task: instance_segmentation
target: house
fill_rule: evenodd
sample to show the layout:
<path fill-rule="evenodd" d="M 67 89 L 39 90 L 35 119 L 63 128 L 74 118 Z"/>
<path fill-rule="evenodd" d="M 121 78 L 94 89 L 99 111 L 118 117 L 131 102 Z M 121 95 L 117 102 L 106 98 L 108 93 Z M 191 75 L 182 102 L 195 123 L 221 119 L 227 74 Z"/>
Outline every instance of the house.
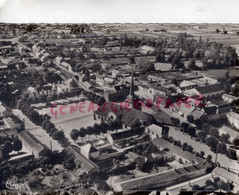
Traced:
<path fill-rule="evenodd" d="M 154 48 L 150 46 L 145 45 L 141 47 L 139 51 L 140 53 L 145 54 L 151 53 L 154 52 Z"/>
<path fill-rule="evenodd" d="M 71 65 L 68 63 L 64 62 L 60 62 L 58 66 L 62 69 L 64 69 L 70 72 L 73 72 L 72 69 Z"/>
<path fill-rule="evenodd" d="M 200 95 L 200 93 L 194 88 L 190 89 L 188 89 L 184 90 L 183 94 L 187 97 L 190 97 Z"/>
<path fill-rule="evenodd" d="M 226 114 L 227 117 L 231 125 L 236 126 L 234 127 L 239 128 L 239 114 L 238 114 L 234 112 L 230 112 Z"/>
<path fill-rule="evenodd" d="M 152 97 L 159 96 L 168 96 L 170 93 L 170 91 L 162 87 L 156 86 L 150 86 L 149 89 L 149 93 L 150 93 L 154 96 Z"/>
<path fill-rule="evenodd" d="M 198 87 L 199 86 L 195 83 L 190 81 L 185 80 L 183 81 L 179 84 L 179 87 L 182 89 L 180 90 L 190 89 Z"/>
<path fill-rule="evenodd" d="M 57 92 L 57 88 L 56 85 L 50 84 L 48 84 L 46 85 L 33 88 L 35 87 L 28 87 L 27 91 L 29 92 L 30 96 L 34 96 L 32 97 L 36 96 L 43 95 L 49 96 Z"/>
<path fill-rule="evenodd" d="M 148 75 L 147 78 L 150 82 L 158 82 L 159 83 L 164 82 L 167 80 L 158 76 Z"/>
<path fill-rule="evenodd" d="M 226 134 L 230 135 L 229 141 L 232 142 L 236 137 L 237 139 L 237 131 L 231 128 L 224 125 L 218 130 L 219 132 L 220 137 L 222 134 Z"/>
<path fill-rule="evenodd" d="M 22 141 L 23 147 L 35 156 L 35 158 L 49 154 L 50 150 L 44 145 L 34 136 L 29 132 L 27 131 L 23 131 L 18 134 L 19 139 Z"/>
<path fill-rule="evenodd" d="M 60 93 L 70 92 L 75 85 L 76 85 L 75 81 L 71 78 L 68 79 L 62 83 L 57 85 L 57 91 L 58 95 Z"/>
<path fill-rule="evenodd" d="M 179 100 L 178 104 L 178 108 L 177 110 L 178 114 L 182 116 L 187 119 L 187 116 L 192 115 L 192 113 L 195 109 L 195 107 L 190 105 L 186 103 L 180 102 Z"/>
<path fill-rule="evenodd" d="M 153 124 L 151 125 L 146 128 L 146 132 L 150 134 L 151 139 L 157 138 L 161 137 L 166 138 L 168 137 L 168 132 L 163 127 Z"/>
<path fill-rule="evenodd" d="M 82 87 L 84 90 L 89 91 L 90 91 L 90 90 L 92 86 L 88 81 L 87 81 L 80 83 L 79 81 L 79 87 Z"/>
<path fill-rule="evenodd" d="M 99 168 L 95 163 L 88 159 L 83 155 L 81 153 L 81 149 L 79 147 L 75 146 L 68 146 L 64 151 L 64 153 L 68 156 L 73 156 L 76 167 L 80 167 L 83 170 L 87 172 L 99 172 L 100 169 Z"/>
<path fill-rule="evenodd" d="M 227 94 L 223 94 L 222 96 L 223 100 L 229 102 L 229 103 L 233 103 L 234 101 L 238 100 L 238 97 Z"/>
<path fill-rule="evenodd" d="M 154 64 L 155 70 L 159 70 L 161 72 L 166 72 L 171 70 L 172 68 L 172 64 L 171 63 L 167 63 L 157 62 L 155 63 Z"/>
<path fill-rule="evenodd" d="M 112 133 L 108 134 L 107 139 L 110 144 L 115 146 L 119 148 L 124 148 L 128 146 L 135 145 L 140 142 L 143 142 L 149 140 L 149 138 L 145 132 L 145 128 L 143 127 L 138 127 L 140 128 L 129 129 L 131 130 L 126 130 L 114 133 Z"/>
<path fill-rule="evenodd" d="M 191 113 L 194 119 L 200 119 L 205 113 L 203 111 L 196 109 Z"/>
<path fill-rule="evenodd" d="M 120 76 L 120 72 L 119 71 L 114 69 L 112 72 L 112 78 L 118 78 L 116 77 Z"/>
<path fill-rule="evenodd" d="M 80 148 L 81 154 L 87 158 L 88 159 L 95 159 L 99 157 L 100 153 L 97 149 L 90 144 L 87 144 L 85 145 Z"/>

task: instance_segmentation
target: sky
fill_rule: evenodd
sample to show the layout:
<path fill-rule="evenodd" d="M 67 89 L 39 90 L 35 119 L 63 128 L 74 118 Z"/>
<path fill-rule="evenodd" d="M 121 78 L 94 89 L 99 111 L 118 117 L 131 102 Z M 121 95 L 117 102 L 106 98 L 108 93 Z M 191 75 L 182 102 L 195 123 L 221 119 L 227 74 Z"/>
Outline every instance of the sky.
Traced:
<path fill-rule="evenodd" d="M 0 22 L 13 23 L 239 23 L 239 0 L 0 0 Z"/>

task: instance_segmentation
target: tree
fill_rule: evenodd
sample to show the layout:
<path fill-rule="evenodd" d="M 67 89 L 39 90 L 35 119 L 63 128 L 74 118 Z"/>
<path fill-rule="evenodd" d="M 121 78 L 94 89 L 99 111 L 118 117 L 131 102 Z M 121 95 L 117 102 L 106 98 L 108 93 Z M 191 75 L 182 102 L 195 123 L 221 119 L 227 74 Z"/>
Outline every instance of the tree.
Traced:
<path fill-rule="evenodd" d="M 237 147 L 239 146 L 239 138 L 235 138 L 233 141 L 233 145 Z"/>
<path fill-rule="evenodd" d="M 200 189 L 200 186 L 196 184 L 197 185 L 193 185 L 192 188 L 192 190 L 196 191 Z"/>
<path fill-rule="evenodd" d="M 50 136 L 52 136 L 54 132 L 58 131 L 57 130 L 54 126 L 53 129 L 52 127 L 49 133 Z"/>
<path fill-rule="evenodd" d="M 206 131 L 201 130 L 199 131 L 197 132 L 199 133 L 197 133 L 200 140 L 200 141 L 204 143 L 207 136 L 205 132 Z"/>
<path fill-rule="evenodd" d="M 227 148 L 225 143 L 218 143 L 217 148 L 219 153 L 226 154 Z"/>
<path fill-rule="evenodd" d="M 76 166 L 75 161 L 74 163 L 74 158 L 75 157 L 71 156 L 70 157 L 65 160 L 64 159 L 63 165 L 69 170 L 73 170 Z"/>
<path fill-rule="evenodd" d="M 197 128 L 201 129 L 202 127 L 203 121 L 201 119 L 197 119 L 193 121 L 195 122 L 194 123 L 197 127 Z"/>
<path fill-rule="evenodd" d="M 201 151 L 200 154 L 201 157 L 203 158 L 205 154 L 205 152 L 203 151 Z"/>
<path fill-rule="evenodd" d="M 191 137 L 195 137 L 196 133 L 196 129 L 193 127 L 189 127 L 188 129 L 188 133 Z"/>
<path fill-rule="evenodd" d="M 210 155 L 208 155 L 206 159 L 207 161 L 211 161 L 212 160 L 212 156 Z"/>
<path fill-rule="evenodd" d="M 48 120 L 44 120 L 42 123 L 42 128 L 45 129 L 47 124 L 47 123 L 51 122 Z"/>
<path fill-rule="evenodd" d="M 46 102 L 47 100 L 47 96 L 44 94 L 43 94 L 39 96 L 40 101 L 42 102 Z"/>
<path fill-rule="evenodd" d="M 191 145 L 187 145 L 189 146 L 186 148 L 187 151 L 193 153 L 193 147 Z"/>
<path fill-rule="evenodd" d="M 205 133 L 209 134 L 209 131 L 211 127 L 211 125 L 207 123 L 203 123 L 203 124 L 201 128 L 201 129 L 205 131 Z"/>
<path fill-rule="evenodd" d="M 62 140 L 65 136 L 63 131 L 57 131 L 53 133 L 52 138 L 56 140 Z"/>
<path fill-rule="evenodd" d="M 190 70 L 193 70 L 197 68 L 196 64 L 194 59 L 190 60 L 188 67 Z"/>
<path fill-rule="evenodd" d="M 183 127 L 183 132 L 187 131 L 185 132 L 187 132 L 189 125 L 187 122 L 182 122 L 181 125 L 182 129 Z"/>
<path fill-rule="evenodd" d="M 31 188 L 35 188 L 38 184 L 39 185 L 42 180 L 43 179 L 38 176 L 33 176 L 32 178 L 31 176 L 28 182 L 28 183 Z"/>
<path fill-rule="evenodd" d="M 129 63 L 131 64 L 135 64 L 135 57 L 134 56 L 130 56 L 129 59 Z"/>
<path fill-rule="evenodd" d="M 14 140 L 13 145 L 12 143 L 13 150 L 19 152 L 22 148 L 22 143 L 19 139 L 15 139 L 17 140 Z"/>
<path fill-rule="evenodd" d="M 46 127 L 45 128 L 47 133 L 50 133 L 51 129 L 55 127 L 53 123 L 49 121 L 46 125 Z"/>
<path fill-rule="evenodd" d="M 182 146 L 182 150 L 186 150 L 188 146 L 188 145 L 185 141 Z"/>
<path fill-rule="evenodd" d="M 79 133 L 80 132 L 76 129 L 73 129 L 70 134 L 71 137 L 74 141 L 78 139 Z"/>
<path fill-rule="evenodd" d="M 8 156 L 11 151 L 12 153 L 13 148 L 11 142 L 10 141 L 6 141 L 3 145 L 2 150 L 3 156 Z"/>
<path fill-rule="evenodd" d="M 211 127 L 209 131 L 209 133 L 212 137 L 219 138 L 219 134 L 218 130 L 214 127 Z"/>
<path fill-rule="evenodd" d="M 213 182 L 209 179 L 208 178 L 205 182 L 205 185 L 208 186 L 212 186 L 213 184 Z"/>
<path fill-rule="evenodd" d="M 223 133 L 220 137 L 220 141 L 224 143 L 229 143 L 230 135 L 228 133 L 226 134 Z"/>
<path fill-rule="evenodd" d="M 82 127 L 81 129 L 80 127 L 79 134 L 80 137 L 85 137 L 87 132 L 86 133 L 87 130 L 86 129 Z"/>
<path fill-rule="evenodd" d="M 187 119 L 189 123 L 193 123 L 194 121 L 194 117 L 192 115 L 188 115 L 187 118 Z"/>
<path fill-rule="evenodd" d="M 235 150 L 229 148 L 227 152 L 229 158 L 233 160 L 237 160 L 237 154 Z"/>
<path fill-rule="evenodd" d="M 180 124 L 180 120 L 177 118 L 172 117 L 170 118 L 173 124 L 175 125 L 179 125 Z"/>
<path fill-rule="evenodd" d="M 216 149 L 218 141 L 213 137 L 207 137 L 206 139 L 206 143 L 210 148 L 213 152 L 216 152 Z"/>

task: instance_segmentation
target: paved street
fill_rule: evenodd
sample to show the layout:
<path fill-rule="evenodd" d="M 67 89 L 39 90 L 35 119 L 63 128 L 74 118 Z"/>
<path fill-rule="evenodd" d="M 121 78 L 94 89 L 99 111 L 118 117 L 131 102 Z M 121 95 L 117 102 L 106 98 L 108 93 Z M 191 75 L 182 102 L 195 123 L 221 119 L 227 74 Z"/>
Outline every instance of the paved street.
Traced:
<path fill-rule="evenodd" d="M 185 142 L 189 145 L 191 145 L 194 149 L 194 150 L 198 152 L 203 151 L 205 152 L 205 156 L 206 158 L 209 154 L 212 155 L 212 160 L 215 161 L 216 154 L 211 151 L 209 147 L 205 144 L 198 142 L 193 139 L 187 134 L 182 134 L 184 133 L 179 130 L 176 130 L 175 127 L 171 126 L 169 132 L 169 136 L 172 136 L 175 140 L 179 140 L 183 143 Z M 221 166 L 227 167 L 230 166 L 230 168 L 235 169 L 235 171 L 239 171 L 239 163 L 238 165 L 237 161 L 231 160 L 226 156 L 222 154 L 218 154 L 218 161 L 219 161 Z"/>

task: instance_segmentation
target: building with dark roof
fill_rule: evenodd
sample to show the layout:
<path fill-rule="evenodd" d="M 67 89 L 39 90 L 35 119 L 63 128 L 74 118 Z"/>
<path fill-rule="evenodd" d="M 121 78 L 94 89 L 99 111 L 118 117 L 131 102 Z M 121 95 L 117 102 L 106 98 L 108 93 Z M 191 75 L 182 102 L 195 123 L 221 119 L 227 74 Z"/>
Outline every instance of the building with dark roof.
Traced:
<path fill-rule="evenodd" d="M 47 146 L 43 144 L 34 136 L 29 132 L 27 131 L 23 131 L 18 134 L 19 139 L 22 141 L 23 147 L 24 147 L 30 152 L 37 158 L 41 156 L 43 156 L 49 154 L 50 151 Z"/>
<path fill-rule="evenodd" d="M 204 98 L 206 97 L 217 96 L 221 96 L 224 92 L 225 91 L 222 85 L 220 84 L 215 84 L 213 85 L 208 85 L 200 87 L 198 87 L 196 88 L 197 92 L 203 96 Z"/>
<path fill-rule="evenodd" d="M 89 159 L 88 159 L 84 156 L 81 154 L 81 149 L 79 147 L 75 146 L 68 146 L 64 151 L 66 155 L 71 156 L 73 156 L 74 160 L 74 162 L 76 165 L 76 167 L 82 167 L 80 168 L 88 172 L 97 172 L 99 171 L 99 167 L 93 162 Z"/>
<path fill-rule="evenodd" d="M 121 148 L 135 144 L 140 142 L 143 141 L 149 140 L 149 136 L 145 136 L 148 134 L 145 134 L 145 128 L 143 127 L 138 127 L 140 128 L 136 128 L 128 130 L 118 132 L 109 134 L 107 138 L 109 143 L 118 147 Z"/>
<path fill-rule="evenodd" d="M 102 118 L 104 120 L 115 120 L 117 119 L 121 121 L 123 125 L 123 128 L 139 126 L 147 126 L 153 123 L 154 118 L 153 116 L 149 114 L 129 107 L 126 102 L 122 102 L 122 104 L 120 105 L 110 102 L 105 102 L 96 112 L 95 110 L 95 114 L 98 115 L 98 118 Z"/>

